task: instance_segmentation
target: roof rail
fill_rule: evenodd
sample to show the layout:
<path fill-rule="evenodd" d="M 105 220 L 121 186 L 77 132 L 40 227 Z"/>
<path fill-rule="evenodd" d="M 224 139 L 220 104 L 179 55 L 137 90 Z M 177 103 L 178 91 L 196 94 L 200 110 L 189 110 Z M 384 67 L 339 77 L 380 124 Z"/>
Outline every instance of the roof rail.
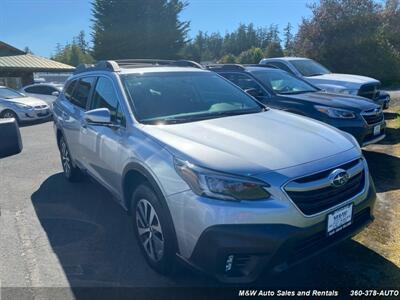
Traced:
<path fill-rule="evenodd" d="M 206 66 L 207 69 L 216 69 L 233 70 L 245 70 L 245 66 L 240 64 L 211 64 Z"/>
<path fill-rule="evenodd" d="M 188 60 L 175 60 L 153 59 L 124 59 L 122 60 L 118 60 L 114 61 L 121 67 L 128 68 L 142 67 L 149 66 L 172 66 L 191 67 L 203 69 L 205 68 L 200 64 L 196 62 Z"/>
<path fill-rule="evenodd" d="M 191 67 L 202 69 L 205 69 L 202 65 L 196 62 L 188 60 L 174 60 L 152 59 L 124 59 L 120 60 L 108 60 L 100 61 L 94 65 L 92 64 L 81 64 L 76 67 L 74 74 L 78 74 L 83 72 L 94 71 L 106 71 L 119 72 L 121 68 L 136 68 L 156 66 L 168 66 Z"/>
<path fill-rule="evenodd" d="M 116 72 L 120 71 L 120 69 L 118 65 L 115 61 L 109 60 L 105 61 L 100 61 L 94 65 L 92 64 L 81 64 L 77 66 L 73 74 L 78 74 L 83 72 L 94 71 L 102 71 L 100 70 L 107 71 L 111 71 Z"/>

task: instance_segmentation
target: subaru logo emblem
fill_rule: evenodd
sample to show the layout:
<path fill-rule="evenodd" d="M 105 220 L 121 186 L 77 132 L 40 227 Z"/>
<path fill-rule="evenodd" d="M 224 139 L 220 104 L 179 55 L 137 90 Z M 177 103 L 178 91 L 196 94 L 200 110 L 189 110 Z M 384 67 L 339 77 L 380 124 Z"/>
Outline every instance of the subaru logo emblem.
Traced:
<path fill-rule="evenodd" d="M 346 184 L 348 181 L 350 177 L 346 170 L 340 169 L 334 169 L 329 176 L 330 182 L 332 187 L 338 188 Z"/>

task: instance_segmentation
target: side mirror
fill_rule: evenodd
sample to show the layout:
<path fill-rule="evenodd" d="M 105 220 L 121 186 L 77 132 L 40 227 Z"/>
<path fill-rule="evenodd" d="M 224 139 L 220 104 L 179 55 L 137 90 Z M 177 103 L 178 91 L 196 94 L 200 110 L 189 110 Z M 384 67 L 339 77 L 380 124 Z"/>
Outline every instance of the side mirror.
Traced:
<path fill-rule="evenodd" d="M 84 119 L 89 123 L 87 124 L 104 125 L 110 125 L 111 123 L 111 114 L 108 108 L 100 108 L 96 109 L 85 112 L 84 117 Z"/>
<path fill-rule="evenodd" d="M 254 88 L 251 88 L 243 90 L 250 95 L 254 97 L 258 97 L 259 96 L 259 92 Z"/>
<path fill-rule="evenodd" d="M 54 96 L 58 97 L 60 94 L 60 92 L 58 91 L 54 91 L 54 93 L 53 91 L 51 95 Z"/>
<path fill-rule="evenodd" d="M 19 128 L 17 123 L 15 119 L 11 118 L 12 119 L 0 119 L 0 158 L 11 156 L 17 154 L 21 152 L 23 147 L 22 145 L 22 141 Z"/>

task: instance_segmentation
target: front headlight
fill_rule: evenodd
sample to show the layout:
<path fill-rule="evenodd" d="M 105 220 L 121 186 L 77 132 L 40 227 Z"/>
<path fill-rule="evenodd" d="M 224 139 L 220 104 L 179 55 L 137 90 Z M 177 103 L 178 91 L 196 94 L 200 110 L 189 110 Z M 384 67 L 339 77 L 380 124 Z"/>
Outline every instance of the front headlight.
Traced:
<path fill-rule="evenodd" d="M 245 200 L 263 200 L 267 199 L 271 196 L 266 189 L 269 185 L 266 183 L 256 179 L 232 175 L 217 172 L 196 166 L 186 161 L 175 158 L 174 163 L 176 171 L 197 195 L 210 197 L 216 199 L 236 201 Z"/>
<path fill-rule="evenodd" d="M 344 89 L 340 92 L 342 93 L 352 95 L 357 95 L 358 93 L 358 89 Z"/>
<path fill-rule="evenodd" d="M 19 103 L 15 103 L 13 104 L 19 108 L 24 109 L 31 109 L 34 107 L 25 104 Z"/>
<path fill-rule="evenodd" d="M 332 118 L 336 118 L 351 119 L 356 117 L 355 113 L 351 111 L 343 109 L 339 109 L 326 106 L 314 106 L 316 110 L 327 115 Z"/>

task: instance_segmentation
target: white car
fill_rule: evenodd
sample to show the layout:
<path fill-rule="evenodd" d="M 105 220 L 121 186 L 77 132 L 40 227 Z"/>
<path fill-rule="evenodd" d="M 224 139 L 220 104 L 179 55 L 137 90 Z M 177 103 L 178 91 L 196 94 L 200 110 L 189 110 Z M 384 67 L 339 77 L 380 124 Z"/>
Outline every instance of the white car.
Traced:
<path fill-rule="evenodd" d="M 29 121 L 33 121 L 43 119 L 50 118 L 52 114 L 49 105 L 45 102 L 39 99 L 33 97 L 29 97 L 17 91 L 7 87 L 0 86 L 0 118 L 15 118 L 18 122 Z"/>
<path fill-rule="evenodd" d="M 323 66 L 312 59 L 296 57 L 280 57 L 278 58 L 265 58 L 260 61 L 260 64 L 281 69 L 306 80 L 318 87 L 329 92 L 350 94 L 351 95 L 356 95 L 368 98 L 385 108 L 389 107 L 390 96 L 386 93 L 380 90 L 381 83 L 377 80 L 369 77 L 347 74 L 333 73 Z"/>
<path fill-rule="evenodd" d="M 40 83 L 38 84 L 34 84 L 23 87 L 20 91 L 25 94 L 25 95 L 34 97 L 40 99 L 44 101 L 52 108 L 52 104 L 56 99 L 62 90 L 63 88 L 63 84 L 47 83 Z"/>

